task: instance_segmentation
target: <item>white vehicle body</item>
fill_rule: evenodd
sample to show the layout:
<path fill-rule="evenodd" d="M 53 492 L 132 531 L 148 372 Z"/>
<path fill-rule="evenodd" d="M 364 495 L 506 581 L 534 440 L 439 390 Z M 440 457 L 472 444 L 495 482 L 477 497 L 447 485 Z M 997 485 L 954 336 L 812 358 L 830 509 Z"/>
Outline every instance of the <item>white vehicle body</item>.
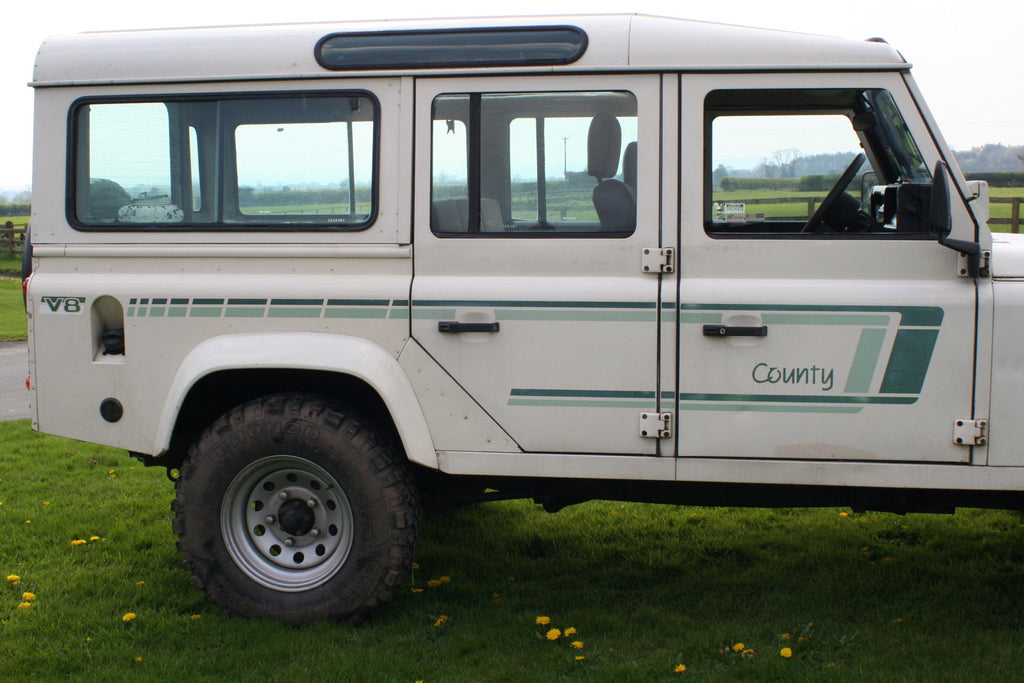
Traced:
<path fill-rule="evenodd" d="M 1024 242 L 987 230 L 987 186 L 965 182 L 899 54 L 889 45 L 630 15 L 217 28 L 86 34 L 48 39 L 37 57 L 31 277 L 28 290 L 33 427 L 41 431 L 114 446 L 172 468 L 181 467 L 190 446 L 222 413 L 264 395 L 306 391 L 358 406 L 393 433 L 407 462 L 557 505 L 593 496 L 724 504 L 846 504 L 894 509 L 942 509 L 964 504 L 1022 507 L 1024 423 L 1009 414 L 1024 384 L 1015 334 L 1024 326 Z M 810 221 L 750 212 L 742 200 L 716 200 L 718 153 L 765 121 L 787 121 L 811 131 L 815 115 L 841 125 L 875 175 L 877 205 L 861 204 L 856 225 L 829 212 Z M 539 28 L 583 36 L 567 53 L 464 64 L 410 55 L 405 65 L 368 47 L 369 62 L 351 66 L 343 49 L 349 37 L 470 36 Z M 280 174 L 304 191 L 318 186 L 308 177 L 330 167 L 347 208 L 328 207 L 322 220 L 256 199 Z M 598 201 L 582 210 L 565 197 L 575 183 L 633 199 L 621 223 L 605 218 Z M 604 171 L 599 170 L 597 118 L 618 131 Z M 343 134 L 333 160 L 295 164 Z M 104 215 L 97 187 L 110 180 L 120 200 Z M 588 138 L 587 171 L 569 165 Z M 768 146 L 782 175 L 791 153 Z M 157 124 L 137 124 L 159 109 Z"/>

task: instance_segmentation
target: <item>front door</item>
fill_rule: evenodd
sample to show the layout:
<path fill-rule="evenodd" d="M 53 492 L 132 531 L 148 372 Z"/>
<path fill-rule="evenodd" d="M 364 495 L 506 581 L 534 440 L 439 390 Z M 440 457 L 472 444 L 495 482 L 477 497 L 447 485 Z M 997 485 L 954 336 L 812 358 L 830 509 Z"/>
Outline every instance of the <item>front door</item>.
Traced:
<path fill-rule="evenodd" d="M 959 271 L 957 253 L 937 243 L 926 222 L 931 175 L 938 154 L 899 75 L 773 76 L 771 89 L 764 88 L 765 76 L 683 77 L 683 177 L 702 178 L 702 197 L 684 206 L 682 224 L 678 378 L 679 452 L 681 456 L 844 461 L 970 462 L 971 449 L 954 443 L 953 421 L 973 416 L 976 282 Z"/>

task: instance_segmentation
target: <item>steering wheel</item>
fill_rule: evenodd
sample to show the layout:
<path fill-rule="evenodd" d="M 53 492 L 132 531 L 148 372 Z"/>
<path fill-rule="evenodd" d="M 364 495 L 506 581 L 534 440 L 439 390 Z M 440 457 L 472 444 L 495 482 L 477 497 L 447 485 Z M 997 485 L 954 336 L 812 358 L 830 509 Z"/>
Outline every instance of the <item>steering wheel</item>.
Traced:
<path fill-rule="evenodd" d="M 814 232 L 853 179 L 866 159 L 865 153 L 860 153 L 852 161 L 829 192 L 800 232 L 803 233 Z"/>

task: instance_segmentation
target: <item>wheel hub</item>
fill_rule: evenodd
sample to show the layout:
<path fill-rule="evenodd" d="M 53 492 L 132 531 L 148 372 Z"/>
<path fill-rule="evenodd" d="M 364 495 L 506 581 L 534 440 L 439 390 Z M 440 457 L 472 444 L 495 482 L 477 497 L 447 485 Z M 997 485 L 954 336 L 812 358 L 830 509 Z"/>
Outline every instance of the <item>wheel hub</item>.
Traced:
<path fill-rule="evenodd" d="M 278 512 L 278 522 L 282 531 L 289 535 L 302 536 L 308 533 L 313 529 L 316 518 L 310 505 L 292 497 L 281 505 Z M 315 502 L 313 498 L 308 502 Z"/>
<path fill-rule="evenodd" d="M 237 475 L 226 491 L 221 508 L 222 532 L 227 549 L 240 568 L 254 580 L 275 590 L 292 591 L 308 590 L 325 582 L 343 565 L 352 545 L 353 514 L 347 498 L 339 483 L 325 470 L 307 459 L 286 455 L 265 457 L 253 463 Z"/>

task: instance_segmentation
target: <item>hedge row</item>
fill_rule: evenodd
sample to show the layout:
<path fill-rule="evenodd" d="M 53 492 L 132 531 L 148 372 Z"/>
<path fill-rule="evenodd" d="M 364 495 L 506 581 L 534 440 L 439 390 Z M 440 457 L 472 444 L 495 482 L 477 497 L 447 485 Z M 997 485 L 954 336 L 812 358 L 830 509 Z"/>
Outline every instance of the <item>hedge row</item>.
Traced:
<path fill-rule="evenodd" d="M 968 180 L 983 180 L 988 182 L 990 186 L 995 187 L 1009 188 L 1024 187 L 1024 172 L 978 172 L 964 174 Z"/>
<path fill-rule="evenodd" d="M 19 203 L 17 204 L 0 204 L 0 216 L 28 216 L 31 212 L 31 205 L 26 203 Z"/>
<path fill-rule="evenodd" d="M 724 191 L 747 190 L 828 191 L 834 185 L 839 175 L 809 175 L 798 178 L 748 178 L 724 177 L 720 182 L 720 188 Z M 1024 172 L 980 172 L 965 174 L 968 180 L 985 180 L 993 187 L 1011 188 L 1024 187 Z"/>

